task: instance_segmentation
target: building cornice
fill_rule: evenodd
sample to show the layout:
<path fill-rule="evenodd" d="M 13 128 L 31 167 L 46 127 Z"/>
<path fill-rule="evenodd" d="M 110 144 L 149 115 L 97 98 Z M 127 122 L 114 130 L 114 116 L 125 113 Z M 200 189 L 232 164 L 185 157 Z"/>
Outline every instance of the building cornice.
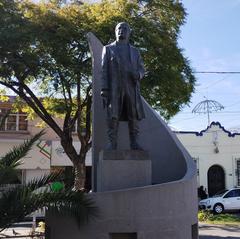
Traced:
<path fill-rule="evenodd" d="M 204 133 L 209 130 L 212 126 L 217 126 L 224 132 L 229 136 L 227 137 L 232 137 L 239 136 L 240 134 L 240 133 L 233 133 L 225 129 L 220 123 L 221 122 L 211 122 L 211 123 L 206 129 L 199 132 L 195 131 L 173 131 L 177 134 L 193 134 L 197 136 L 203 136 L 203 132 Z"/>

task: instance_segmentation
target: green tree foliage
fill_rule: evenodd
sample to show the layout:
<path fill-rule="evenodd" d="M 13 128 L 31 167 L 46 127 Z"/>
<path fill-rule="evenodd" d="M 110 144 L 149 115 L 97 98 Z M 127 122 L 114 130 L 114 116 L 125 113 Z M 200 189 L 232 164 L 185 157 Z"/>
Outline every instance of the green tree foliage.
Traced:
<path fill-rule="evenodd" d="M 190 101 L 191 94 L 194 90 L 195 80 L 193 73 L 188 60 L 183 54 L 183 50 L 178 46 L 177 42 L 180 31 L 180 27 L 184 24 L 186 14 L 182 4 L 178 1 L 170 0 L 131 1 L 123 0 L 116 1 L 103 1 L 98 4 L 85 6 L 85 10 L 82 18 L 78 17 L 78 13 L 73 16 L 74 22 L 85 23 L 84 27 L 88 30 L 93 32 L 106 44 L 114 40 L 114 28 L 117 22 L 122 21 L 127 21 L 133 29 L 131 40 L 133 44 L 141 49 L 142 54 L 146 70 L 146 75 L 141 84 L 142 93 L 146 100 L 167 119 L 174 115 L 186 104 Z"/>
<path fill-rule="evenodd" d="M 90 67 L 85 67 L 85 62 L 90 61 L 86 56 L 87 52 L 82 50 L 82 39 L 84 38 L 84 47 L 87 48 L 87 43 L 85 39 L 83 31 L 79 32 L 68 18 L 67 15 L 62 14 L 62 9 L 69 6 L 53 2 L 37 4 L 26 1 L 8 1 L 4 0 L 0 6 L 0 12 L 2 19 L 3 26 L 0 30 L 0 47 L 2 50 L 0 54 L 0 84 L 10 89 L 22 99 L 39 117 L 54 130 L 59 137 L 65 152 L 72 161 L 76 171 L 75 188 L 78 190 L 84 188 L 85 174 L 85 156 L 91 145 L 90 139 L 91 135 L 91 122 L 90 118 L 91 98 L 91 86 L 89 77 L 90 73 Z M 81 142 L 81 148 L 78 153 L 73 145 L 72 132 L 77 122 L 78 137 Z M 62 114 L 64 123 L 62 127 L 55 121 L 53 111 L 58 116 Z M 22 109 L 29 110 L 23 107 Z"/>
<path fill-rule="evenodd" d="M 24 100 L 39 117 L 52 128 L 61 139 L 61 143 L 67 155 L 71 159 L 76 170 L 75 188 L 79 189 L 84 186 L 85 155 L 91 146 L 91 63 L 90 54 L 86 37 L 87 32 L 92 31 L 105 44 L 114 40 L 114 29 L 117 22 L 122 21 L 128 21 L 133 29 L 131 41 L 140 48 L 146 67 L 146 76 L 142 83 L 142 93 L 149 103 L 158 110 L 167 119 L 177 113 L 181 107 L 189 102 L 194 88 L 195 80 L 188 62 L 177 43 L 180 27 L 185 21 L 185 12 L 181 2 L 174 0 L 152 0 L 148 1 L 126 0 L 106 0 L 92 4 L 81 4 L 77 1 L 72 1 L 68 4 L 61 1 L 47 1 L 36 3 L 25 0 L 21 1 L 13 0 L 0 0 L 0 84 L 10 89 Z M 74 147 L 71 133 L 76 121 L 78 126 L 78 136 L 82 147 L 78 153 Z M 63 113 L 64 122 L 63 129 L 58 125 L 53 117 L 53 112 Z M 44 104 L 40 97 L 47 97 Z"/>

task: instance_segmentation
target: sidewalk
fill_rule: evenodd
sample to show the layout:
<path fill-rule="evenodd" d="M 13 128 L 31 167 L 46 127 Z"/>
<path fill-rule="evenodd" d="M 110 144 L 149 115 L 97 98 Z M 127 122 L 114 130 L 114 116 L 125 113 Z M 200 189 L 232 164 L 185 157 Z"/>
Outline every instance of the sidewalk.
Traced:
<path fill-rule="evenodd" d="M 38 228 L 34 230 L 32 223 L 33 222 L 24 222 L 20 223 L 17 223 L 10 227 L 0 232 L 0 239 L 11 238 L 15 238 L 28 239 L 32 238 L 33 239 L 43 239 L 44 237 L 44 236 L 40 231 L 39 233 L 39 228 Z"/>
<path fill-rule="evenodd" d="M 5 238 L 9 236 L 16 236 L 16 238 L 19 236 L 26 235 L 26 236 L 30 235 L 30 234 L 32 230 L 32 228 L 30 227 L 12 227 L 10 228 L 3 230 L 5 231 L 0 232 L 0 238 Z M 21 237 L 24 239 L 28 239 L 31 237 Z"/>
<path fill-rule="evenodd" d="M 221 239 L 225 238 L 230 239 L 240 239 L 240 225 L 219 225 L 211 224 L 199 223 L 199 239 Z"/>

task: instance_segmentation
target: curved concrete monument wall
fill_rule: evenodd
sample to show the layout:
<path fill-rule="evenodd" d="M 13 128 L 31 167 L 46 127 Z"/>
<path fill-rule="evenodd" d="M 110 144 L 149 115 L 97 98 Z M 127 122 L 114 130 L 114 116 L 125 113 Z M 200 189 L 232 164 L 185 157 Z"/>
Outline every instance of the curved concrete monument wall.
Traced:
<path fill-rule="evenodd" d="M 80 229 L 71 218 L 55 218 L 48 215 L 47 223 L 50 227 L 51 239 L 63 239 L 71 237 L 71 239 L 112 239 L 116 238 L 159 239 L 198 239 L 197 214 L 197 197 L 196 168 L 194 163 L 190 156 L 175 136 L 164 122 L 144 100 L 144 107 L 146 115 L 146 119 L 140 122 L 140 143 L 149 154 L 152 164 L 152 185 L 141 187 L 102 192 L 98 192 L 97 183 L 97 169 L 99 158 L 99 152 L 105 147 L 107 139 L 105 116 L 103 112 L 100 94 L 101 60 L 102 45 L 96 37 L 91 32 L 88 36 L 93 58 L 93 79 L 94 102 L 93 109 L 93 172 L 94 190 L 96 192 L 91 194 L 100 210 L 100 217 Z M 120 149 L 128 149 L 129 142 L 126 136 L 128 133 L 126 124 L 121 123 L 119 130 L 119 145 Z"/>
<path fill-rule="evenodd" d="M 144 107 L 146 118 L 140 122 L 140 145 L 147 151 L 152 162 L 152 183 L 155 186 L 151 186 L 101 193 L 97 193 L 95 196 L 103 214 L 103 220 L 98 221 L 98 226 L 94 226 L 98 233 L 93 233 L 91 238 L 96 238 L 93 236 L 102 234 L 103 238 L 110 232 L 138 232 L 138 238 L 144 238 L 148 239 L 159 238 L 180 238 L 184 239 L 197 238 L 197 197 L 196 174 L 196 168 L 195 164 L 183 146 L 165 123 L 155 111 L 144 101 Z M 94 175 L 94 180 L 96 183 L 97 173 L 97 166 L 99 158 L 99 151 L 105 147 L 107 141 L 105 115 L 103 109 L 100 95 L 101 73 L 101 59 L 102 45 L 96 37 L 90 33 L 88 37 L 93 59 L 93 74 L 94 78 L 93 87 L 94 94 L 93 119 L 93 151 Z M 129 149 L 127 123 L 120 123 L 118 144 L 120 149 Z M 102 233 L 105 229 L 105 234 Z"/>
<path fill-rule="evenodd" d="M 88 225 L 83 226 L 80 231 L 73 219 L 67 218 L 61 218 L 48 217 L 47 224 L 50 220 L 51 234 L 51 239 L 64 239 L 68 238 L 75 239 L 111 239 L 110 235 L 113 233 L 137 233 L 137 239 L 198 239 L 197 217 L 196 216 L 197 212 L 196 199 L 194 195 L 196 193 L 195 186 L 195 182 L 191 180 L 184 180 L 180 182 L 167 183 L 139 188 L 99 193 L 95 193 L 92 195 L 96 203 L 100 210 L 100 216 L 97 220 L 91 221 Z"/>

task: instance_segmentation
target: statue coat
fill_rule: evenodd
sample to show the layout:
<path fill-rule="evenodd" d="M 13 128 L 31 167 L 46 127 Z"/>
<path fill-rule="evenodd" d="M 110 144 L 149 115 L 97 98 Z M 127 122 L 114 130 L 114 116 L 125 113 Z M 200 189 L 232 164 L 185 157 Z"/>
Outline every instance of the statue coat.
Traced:
<path fill-rule="evenodd" d="M 126 66 L 133 70 L 138 72 L 139 78 L 138 80 L 134 80 L 129 76 L 127 76 L 127 79 L 122 79 L 124 74 L 126 76 L 123 71 L 129 70 L 131 69 L 123 69 L 126 67 L 120 63 L 117 48 L 117 42 L 112 42 L 114 43 L 104 46 L 102 54 L 102 90 L 108 91 L 108 101 L 107 105 L 108 117 L 109 119 L 114 118 L 121 121 L 126 121 L 130 118 L 123 116 L 124 107 L 123 100 L 121 96 L 121 92 L 124 87 L 128 87 L 127 91 L 131 92 L 131 104 L 126 105 L 132 109 L 135 113 L 134 119 L 139 120 L 145 118 L 140 92 L 140 81 L 144 75 L 144 68 L 142 60 L 138 49 L 129 44 L 128 43 L 130 58 L 130 66 Z M 123 83 L 127 81 L 127 85 L 123 86 Z"/>

